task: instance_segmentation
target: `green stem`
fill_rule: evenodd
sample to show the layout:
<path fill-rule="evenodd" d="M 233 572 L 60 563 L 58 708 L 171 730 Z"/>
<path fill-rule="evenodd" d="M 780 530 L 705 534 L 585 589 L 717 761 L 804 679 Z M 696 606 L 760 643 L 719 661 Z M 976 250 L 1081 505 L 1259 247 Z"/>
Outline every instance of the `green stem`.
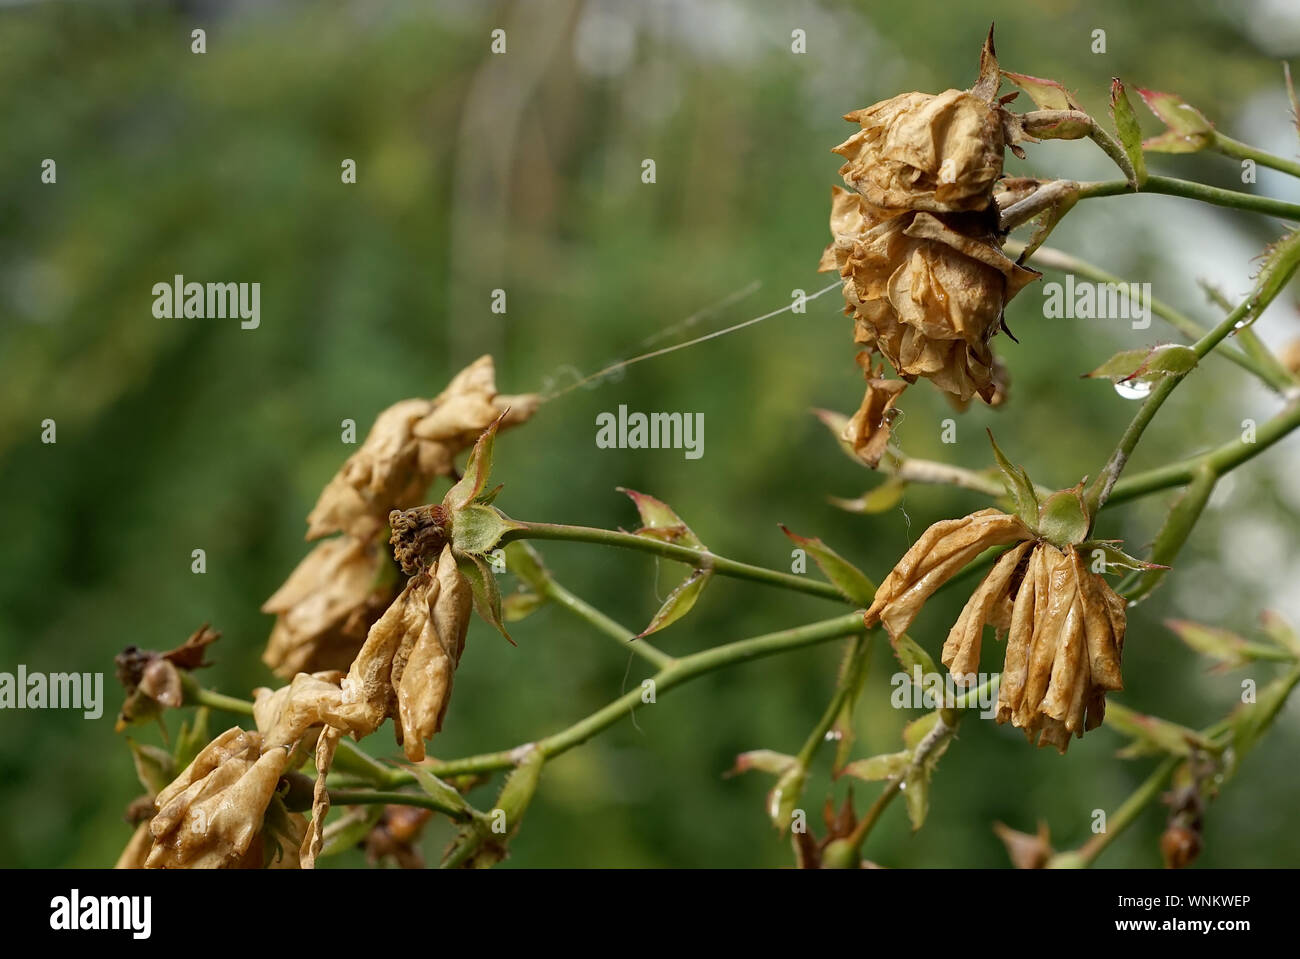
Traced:
<path fill-rule="evenodd" d="M 842 602 L 848 601 L 835 587 L 827 583 L 728 559 L 709 552 L 630 533 L 578 526 L 515 521 L 516 527 L 506 532 L 499 542 L 503 545 L 513 540 L 542 539 L 593 543 L 626 548 L 647 552 L 699 568 L 708 568 L 721 575 L 759 582 Z"/>
<path fill-rule="evenodd" d="M 1300 427 L 1300 398 L 1293 401 L 1278 414 L 1259 426 L 1255 434 L 1255 441 L 1250 443 L 1240 439 L 1217 447 L 1197 456 L 1126 477 L 1116 483 L 1103 506 L 1115 505 L 1160 490 L 1188 484 L 1202 469 L 1208 467 L 1218 476 L 1222 476 L 1261 453 L 1296 429 Z"/>
<path fill-rule="evenodd" d="M 1297 382 L 1267 349 L 1263 355 L 1253 355 L 1244 349 L 1245 343 L 1243 338 L 1243 349 L 1225 348 L 1218 351 L 1223 357 L 1254 374 L 1274 390 L 1284 392 L 1297 386 Z M 1030 258 L 1033 265 L 1062 272 L 1072 273 L 1100 283 L 1113 284 L 1123 289 L 1129 289 L 1129 284 L 1117 276 L 1076 257 L 1050 247 L 1040 247 Z M 1190 340 L 1196 340 L 1207 334 L 1205 327 L 1167 303 L 1151 296 L 1146 303 L 1152 313 L 1160 317 Z M 1024 244 L 1008 240 L 1003 251 L 1014 258 L 1023 250 Z M 1242 330 L 1242 335 L 1252 331 Z M 1252 333 L 1251 338 L 1257 340 Z"/>
<path fill-rule="evenodd" d="M 574 615 L 588 623 L 604 634 L 616 640 L 624 649 L 636 654 L 661 670 L 672 664 L 673 657 L 663 652 L 643 639 L 639 639 L 630 631 L 562 586 L 552 578 L 548 578 L 541 588 L 543 595 Z"/>
<path fill-rule="evenodd" d="M 869 636 L 863 632 L 854 638 L 833 694 L 822 716 L 810 732 L 797 756 L 798 763 L 806 769 L 811 763 L 816 752 L 825 741 L 828 734 L 846 703 L 859 691 L 857 682 L 861 674 L 862 662 L 869 648 Z"/>
<path fill-rule="evenodd" d="M 329 789 L 330 806 L 388 804 L 414 806 L 428 809 L 441 813 L 458 822 L 466 822 L 474 818 L 473 811 L 464 807 L 447 804 L 430 795 L 423 793 L 399 791 L 383 791 L 352 789 Z"/>
<path fill-rule="evenodd" d="M 1151 563 L 1166 567 L 1171 565 L 1194 528 L 1214 490 L 1220 476 L 1207 465 L 1201 467 L 1169 510 L 1154 542 L 1149 559 Z M 1163 568 L 1132 573 L 1117 591 L 1132 605 L 1144 599 L 1162 582 L 1169 569 Z"/>
<path fill-rule="evenodd" d="M 678 659 L 652 677 L 656 696 L 706 673 L 725 667 L 859 633 L 863 628 L 861 611 L 788 630 L 763 635 L 711 648 Z M 547 760 L 584 743 L 597 733 L 612 725 L 643 704 L 643 688 L 639 686 L 564 730 L 529 745 L 540 750 Z M 428 763 L 426 768 L 440 777 L 489 772 L 512 768 L 525 747 L 506 750 L 437 763 Z M 410 773 L 397 772 L 391 785 L 403 784 L 415 781 Z"/>
<path fill-rule="evenodd" d="M 1114 196 L 1132 192 L 1155 193 L 1190 198 L 1215 205 L 1276 216 L 1287 220 L 1300 222 L 1300 205 L 1266 197 L 1242 193 L 1170 177 L 1149 175 L 1140 191 L 1134 191 L 1131 184 L 1126 180 L 1087 182 L 1079 184 L 1079 198 Z"/>
<path fill-rule="evenodd" d="M 253 716 L 253 702 L 226 695 L 200 687 L 187 673 L 185 678 L 190 681 L 185 683 L 185 702 L 191 703 L 241 715 Z"/>
<path fill-rule="evenodd" d="M 1096 835 L 1075 852 L 1058 854 L 1048 865 L 1052 868 L 1087 867 L 1136 820 L 1148 804 L 1158 798 L 1170 778 L 1181 761 L 1181 757 L 1169 756 L 1159 764 L 1153 772 L 1124 802 L 1117 810 L 1106 819 L 1106 830 Z"/>
<path fill-rule="evenodd" d="M 1213 148 L 1226 155 L 1238 159 L 1250 159 L 1260 165 L 1286 173 L 1294 177 L 1300 177 L 1300 163 L 1277 156 L 1222 134 L 1215 130 Z"/>

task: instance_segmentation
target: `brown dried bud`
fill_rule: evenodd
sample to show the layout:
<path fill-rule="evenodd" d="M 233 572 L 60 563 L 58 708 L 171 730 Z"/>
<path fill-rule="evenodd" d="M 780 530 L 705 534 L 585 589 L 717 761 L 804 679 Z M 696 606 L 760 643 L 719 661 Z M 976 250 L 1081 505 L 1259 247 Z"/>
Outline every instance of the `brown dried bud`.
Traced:
<path fill-rule="evenodd" d="M 258 841 L 267 811 L 288 758 L 288 750 L 273 747 L 263 755 L 261 735 L 234 727 L 212 741 L 171 784 L 161 791 L 154 802 L 158 811 L 149 825 L 154 844 L 144 864 L 149 868 L 226 868 L 244 865 L 262 866 L 263 845 Z"/>
<path fill-rule="evenodd" d="M 907 383 L 903 381 L 883 378 L 883 367 L 872 368 L 870 353 L 863 351 L 858 354 L 857 360 L 867 378 L 867 388 L 860 407 L 846 425 L 842 437 L 865 464 L 874 469 L 888 448 L 895 406 Z"/>
<path fill-rule="evenodd" d="M 847 159 L 839 171 L 844 180 L 876 207 L 889 210 L 924 210 L 940 212 L 983 210 L 989 205 L 993 185 L 1003 169 L 1003 122 L 995 105 L 971 92 L 952 89 L 938 95 L 910 92 L 845 115 L 846 120 L 859 123 L 862 129 L 832 151 Z"/>
<path fill-rule="evenodd" d="M 361 539 L 370 539 L 383 528 L 390 511 L 419 505 L 435 477 L 454 475 L 456 455 L 470 447 L 490 424 L 508 410 L 502 429 L 529 420 L 540 399 L 534 394 L 510 396 L 497 394 L 492 357 L 485 355 L 460 372 L 440 395 L 432 400 L 412 399 L 399 402 L 381 413 L 363 444 L 325 488 L 308 518 L 308 540 L 316 539 L 339 530 Z"/>
<path fill-rule="evenodd" d="M 443 504 L 431 504 L 404 511 L 393 510 L 389 517 L 389 524 L 392 531 L 390 539 L 394 557 L 407 575 L 414 575 L 428 567 L 430 559 L 438 557 L 447 541 L 450 512 Z"/>
<path fill-rule="evenodd" d="M 203 624 L 180 646 L 163 653 L 128 647 L 115 657 L 115 674 L 127 694 L 116 724 L 119 733 L 131 723 L 156 717 L 166 708 L 178 708 L 183 704 L 184 690 L 182 671 L 186 672 L 209 665 L 204 660 L 206 647 L 221 637 L 220 633 Z"/>
<path fill-rule="evenodd" d="M 369 629 L 400 591 L 397 575 L 379 544 L 344 536 L 321 542 L 304 558 L 281 587 L 263 605 L 261 611 L 278 615 L 262 659 L 278 675 L 288 678 L 300 672 L 346 669 L 360 648 Z"/>
<path fill-rule="evenodd" d="M 1044 869 L 1054 854 L 1050 841 L 1050 834 L 1047 824 L 1040 820 L 1037 833 L 1033 835 L 1017 831 L 1000 822 L 996 823 L 993 828 L 999 839 L 1004 843 L 1014 868 L 1021 869 Z"/>
<path fill-rule="evenodd" d="M 1198 831 L 1183 825 L 1170 824 L 1162 834 L 1160 840 L 1160 848 L 1165 867 L 1171 869 L 1181 869 L 1192 865 L 1199 856 L 1202 846 L 1202 840 Z"/>
<path fill-rule="evenodd" d="M 381 818 L 367 835 L 365 842 L 365 853 L 367 861 L 372 865 L 381 865 L 391 859 L 402 869 L 418 869 L 424 867 L 424 861 L 418 845 L 425 825 L 432 816 L 432 810 L 402 805 L 387 805 L 384 810 Z"/>
<path fill-rule="evenodd" d="M 832 243 L 824 253 L 819 269 L 837 269 L 844 281 L 845 312 L 855 317 L 855 341 L 883 355 L 906 380 L 924 377 L 965 402 L 975 393 L 990 401 L 995 391 L 992 374 L 993 358 L 988 342 L 997 333 L 1005 304 L 1040 273 L 1019 266 L 1001 252 L 995 230 L 984 215 L 950 215 L 942 218 L 922 212 L 880 219 L 861 197 L 835 187 L 832 194 Z"/>

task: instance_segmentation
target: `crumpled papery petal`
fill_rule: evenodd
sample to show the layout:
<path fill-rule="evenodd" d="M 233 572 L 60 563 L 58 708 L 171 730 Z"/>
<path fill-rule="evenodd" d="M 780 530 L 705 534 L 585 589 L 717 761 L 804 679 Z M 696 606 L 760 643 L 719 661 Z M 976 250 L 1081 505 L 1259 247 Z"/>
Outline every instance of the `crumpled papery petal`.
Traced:
<path fill-rule="evenodd" d="M 860 130 L 832 151 L 847 159 L 839 171 L 844 180 L 876 207 L 950 212 L 980 210 L 988 206 L 994 184 L 1002 170 L 1004 144 L 1002 119 L 992 103 L 968 91 L 951 89 L 937 95 L 910 92 L 845 115 L 845 119 L 860 124 Z"/>
<path fill-rule="evenodd" d="M 284 584 L 263 604 L 261 611 L 278 615 L 262 659 L 278 675 L 290 677 L 298 673 L 347 668 L 363 643 L 369 629 L 397 595 L 396 575 L 386 581 L 381 575 L 389 561 L 379 543 L 342 535 L 316 545 L 292 572 Z"/>
<path fill-rule="evenodd" d="M 435 399 L 406 399 L 381 412 L 365 441 L 324 489 L 308 518 L 310 541 L 340 530 L 360 539 L 369 539 L 383 529 L 390 511 L 407 508 L 420 504 L 434 478 L 453 474 L 456 455 L 472 446 L 479 434 L 508 409 L 502 428 L 522 423 L 532 416 L 540 400 L 536 394 L 509 396 L 497 394 L 492 357 L 485 355 L 456 375 L 446 389 Z"/>
<path fill-rule="evenodd" d="M 863 617 L 868 628 L 881 622 L 893 637 L 905 632 L 927 599 L 944 583 L 987 548 L 1035 538 L 1034 534 L 1016 517 L 989 507 L 961 519 L 942 521 L 929 527 L 903 557 L 880 585 L 871 606 Z"/>
<path fill-rule="evenodd" d="M 1006 302 L 1041 274 L 1018 265 L 1001 253 L 996 233 L 982 214 L 936 216 L 925 212 L 908 212 L 884 218 L 861 197 L 838 188 L 832 188 L 832 242 L 823 255 L 819 270 L 837 269 L 844 281 L 845 312 L 855 317 L 855 342 L 885 356 L 904 379 L 927 378 L 964 403 L 977 393 L 988 402 L 995 397 L 994 358 L 988 343 L 998 330 Z"/>
<path fill-rule="evenodd" d="M 243 864 L 246 856 L 257 860 L 246 864 L 261 867 L 263 853 L 259 837 L 267 811 L 288 760 L 288 749 L 271 748 L 263 755 L 261 734 L 234 727 L 215 739 L 197 755 L 191 764 L 154 799 L 157 812 L 149 824 L 154 844 L 144 864 L 148 868 L 228 868 Z"/>
<path fill-rule="evenodd" d="M 907 385 L 906 381 L 885 379 L 880 368 L 872 370 L 870 354 L 864 351 L 858 354 L 858 361 L 867 378 L 867 388 L 860 407 L 846 425 L 842 437 L 865 464 L 874 469 L 886 451 L 890 440 L 893 412 L 899 397 Z"/>

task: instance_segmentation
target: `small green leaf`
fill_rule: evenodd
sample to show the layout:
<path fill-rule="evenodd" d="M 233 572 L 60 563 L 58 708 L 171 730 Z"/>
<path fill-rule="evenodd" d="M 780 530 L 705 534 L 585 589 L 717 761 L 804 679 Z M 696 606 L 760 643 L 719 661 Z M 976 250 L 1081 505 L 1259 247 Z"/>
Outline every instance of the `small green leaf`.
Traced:
<path fill-rule="evenodd" d="M 1271 642 L 1294 658 L 1300 659 L 1300 634 L 1277 612 L 1270 610 L 1265 610 L 1261 615 L 1260 620 L 1262 629 L 1265 635 Z"/>
<path fill-rule="evenodd" d="M 1135 175 L 1135 186 L 1139 189 L 1147 180 L 1147 172 L 1143 153 L 1141 132 L 1134 111 L 1127 97 L 1123 83 L 1117 78 L 1113 78 L 1110 97 L 1110 107 L 1121 144 L 1132 165 Z"/>
<path fill-rule="evenodd" d="M 209 729 L 210 709 L 201 705 L 194 714 L 192 723 L 183 722 L 173 751 L 174 767 L 177 771 L 184 770 L 212 739 Z"/>
<path fill-rule="evenodd" d="M 385 808 L 382 804 L 348 807 L 341 817 L 327 824 L 324 830 L 322 849 L 317 858 L 325 858 L 349 851 L 365 840 L 370 831 L 382 816 Z"/>
<path fill-rule="evenodd" d="M 840 774 L 871 782 L 891 779 L 903 772 L 911 762 L 911 751 L 903 751 L 890 754 L 883 754 L 864 759 L 856 760 L 845 765 Z"/>
<path fill-rule="evenodd" d="M 1163 570 L 1169 567 L 1141 560 L 1128 554 L 1117 546 L 1118 540 L 1090 540 L 1080 544 L 1080 552 L 1086 556 L 1088 565 L 1095 572 L 1103 572 L 1095 569 L 1095 562 L 1098 552 L 1107 573 L 1120 569 L 1142 572 L 1152 570 Z"/>
<path fill-rule="evenodd" d="M 854 712 L 866 679 L 870 660 L 871 634 L 861 634 L 848 641 L 837 676 L 837 686 L 847 691 L 843 703 L 833 722 L 831 733 L 835 738 L 836 744 L 832 762 L 832 771 L 837 773 L 849 760 L 853 750 L 855 739 Z"/>
<path fill-rule="evenodd" d="M 654 497 L 629 489 L 620 487 L 618 491 L 623 492 L 631 498 L 636 506 L 643 525 L 635 534 L 669 542 L 695 549 L 704 550 L 704 545 L 671 507 Z"/>
<path fill-rule="evenodd" d="M 902 634 L 897 637 L 891 637 L 891 647 L 904 672 L 911 678 L 915 676 L 916 667 L 920 667 L 923 677 L 937 674 L 938 670 L 934 661 L 930 654 L 906 634 Z"/>
<path fill-rule="evenodd" d="M 1155 378 L 1172 375 L 1179 376 L 1185 375 L 1197 365 L 1198 358 L 1194 350 L 1186 346 L 1174 344 L 1165 344 L 1152 347 L 1121 351 L 1085 376 L 1085 378 L 1105 378 L 1115 382 L 1125 382 L 1133 380 L 1150 381 Z"/>
<path fill-rule="evenodd" d="M 1002 70 L 1001 75 L 1025 92 L 1039 109 L 1059 111 L 1077 111 L 1082 110 L 1073 99 L 1063 85 L 1056 81 Z"/>
<path fill-rule="evenodd" d="M 776 752 L 771 750 L 760 749 L 745 752 L 737 755 L 733 767 L 723 775 L 725 779 L 751 771 L 756 771 L 781 776 L 797 763 L 796 756 Z"/>
<path fill-rule="evenodd" d="M 1252 749 L 1286 703 L 1291 691 L 1296 684 L 1296 675 L 1292 672 L 1280 676 L 1259 690 L 1256 702 L 1239 705 L 1231 715 L 1232 725 L 1233 745 L 1238 763 Z"/>
<path fill-rule="evenodd" d="M 711 577 L 711 570 L 696 567 L 669 595 L 653 618 L 651 622 L 636 638 L 642 638 L 665 628 L 689 613 L 695 604 Z"/>
<path fill-rule="evenodd" d="M 910 771 L 901 786 L 910 822 L 914 832 L 921 829 L 928 814 L 930 777 L 929 769 L 923 765 Z"/>
<path fill-rule="evenodd" d="M 827 496 L 828 501 L 833 505 L 848 512 L 863 514 L 879 514 L 894 508 L 903 498 L 909 484 L 904 480 L 891 476 L 882 483 L 855 499 L 850 500 Z"/>
<path fill-rule="evenodd" d="M 787 832 L 791 829 L 794 812 L 801 798 L 807 777 L 807 769 L 796 762 L 782 774 L 767 796 L 767 810 L 772 823 L 779 831 Z"/>
<path fill-rule="evenodd" d="M 547 602 L 546 597 L 526 589 L 507 594 L 502 600 L 503 620 L 509 624 L 526 618 Z"/>
<path fill-rule="evenodd" d="M 470 819 L 470 808 L 458 791 L 432 773 L 428 768 L 418 765 L 408 765 L 408 769 L 412 773 L 421 789 L 441 806 L 441 811 L 454 819 Z"/>
<path fill-rule="evenodd" d="M 505 414 L 503 413 L 484 431 L 476 442 L 470 454 L 462 478 L 448 491 L 442 503 L 454 512 L 467 506 L 479 497 L 484 489 L 492 468 L 494 442 L 496 434 Z"/>
<path fill-rule="evenodd" d="M 917 746 L 934 727 L 939 720 L 939 712 L 931 712 L 905 725 L 903 732 L 903 741 L 909 751 L 914 750 Z"/>
<path fill-rule="evenodd" d="M 1215 746 L 1196 731 L 1164 719 L 1136 712 L 1115 702 L 1108 702 L 1105 719 L 1106 724 L 1135 740 L 1118 754 L 1122 758 L 1137 758 L 1149 755 L 1169 754 L 1184 757 L 1190 755 L 1192 747 L 1210 751 L 1215 751 Z"/>
<path fill-rule="evenodd" d="M 468 581 L 471 587 L 475 609 L 483 619 L 498 630 L 511 644 L 516 645 L 503 624 L 503 616 L 501 595 L 495 576 L 484 559 L 478 556 L 453 552 L 454 557 L 461 575 Z"/>
<path fill-rule="evenodd" d="M 789 539 L 809 554 L 826 577 L 847 599 L 864 607 L 870 605 L 875 595 L 875 586 L 864 573 L 829 547 L 820 538 L 799 536 L 781 524 L 781 529 Z"/>
<path fill-rule="evenodd" d="M 1253 662 L 1255 657 L 1249 654 L 1249 642 L 1229 630 L 1211 627 L 1185 620 L 1167 619 L 1164 624 L 1193 650 L 1216 660 L 1227 670 Z"/>
<path fill-rule="evenodd" d="M 990 429 L 988 434 L 1004 485 L 1012 499 L 1017 516 L 1032 529 L 1038 521 L 1040 507 L 1033 484 L 1023 467 L 1014 467 L 997 445 Z"/>
<path fill-rule="evenodd" d="M 1168 128 L 1166 132 L 1143 143 L 1143 148 L 1151 152 L 1174 153 L 1187 153 L 1196 152 L 1210 146 L 1214 140 L 1214 127 L 1199 111 L 1174 94 L 1137 88 L 1139 95 L 1156 116 L 1164 122 Z"/>
<path fill-rule="evenodd" d="M 1042 536 L 1060 548 L 1081 543 L 1087 538 L 1091 523 L 1082 495 L 1083 483 L 1073 488 L 1059 491 L 1048 497 L 1041 507 L 1037 527 Z"/>
<path fill-rule="evenodd" d="M 536 549 L 525 540 L 516 540 L 505 547 L 507 569 L 535 591 L 543 592 L 550 580 L 550 575 Z"/>
<path fill-rule="evenodd" d="M 159 747 L 139 743 L 127 736 L 128 745 L 131 751 L 134 765 L 138 778 L 142 786 L 150 796 L 155 796 L 175 779 L 177 769 L 172 755 Z"/>
<path fill-rule="evenodd" d="M 451 540 L 454 549 L 465 554 L 484 556 L 495 547 L 506 532 L 516 529 L 522 529 L 521 525 L 510 520 L 494 507 L 476 504 L 471 504 L 454 511 L 451 520 Z"/>

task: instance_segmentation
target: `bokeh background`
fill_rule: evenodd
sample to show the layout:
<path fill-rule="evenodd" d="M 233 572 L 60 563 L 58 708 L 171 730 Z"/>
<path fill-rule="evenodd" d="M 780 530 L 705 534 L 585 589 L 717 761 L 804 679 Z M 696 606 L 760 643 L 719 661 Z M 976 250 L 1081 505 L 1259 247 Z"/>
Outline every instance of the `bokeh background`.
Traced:
<path fill-rule="evenodd" d="M 340 420 L 361 424 L 401 397 L 433 395 L 468 360 L 492 351 L 505 392 L 554 388 L 623 357 L 769 311 L 828 282 L 816 273 L 847 111 L 905 91 L 969 86 L 990 19 L 1004 68 L 1061 80 L 1101 116 L 1111 76 L 1182 94 L 1233 135 L 1289 157 L 1298 152 L 1278 61 L 1300 53 L 1300 12 L 1293 3 L 1084 0 L 878 3 L 564 0 L 304 3 L 250 2 L 0 3 L 0 628 L 0 670 L 105 671 L 105 716 L 8 710 L 0 715 L 0 866 L 110 865 L 129 836 L 122 810 L 139 791 L 115 716 L 112 656 L 127 644 L 166 650 L 206 620 L 225 633 L 203 682 L 238 696 L 272 679 L 258 658 L 272 621 L 257 609 L 304 553 L 304 518 L 320 488 L 353 448 L 340 443 Z M 566 394 L 498 445 L 499 506 L 520 518 L 616 527 L 636 520 L 618 485 L 670 501 L 715 551 L 784 569 L 791 551 L 777 524 L 822 537 L 878 580 L 925 525 L 987 505 L 976 494 L 913 486 L 898 507 L 867 517 L 830 506 L 880 482 L 845 457 L 809 409 L 855 410 L 862 389 L 847 321 L 830 293 L 807 309 L 629 369 L 620 379 Z M 790 849 L 764 817 L 765 776 L 722 777 L 741 750 L 795 751 L 825 706 L 840 649 L 829 644 L 712 675 L 678 689 L 549 767 L 506 866 L 780 866 Z M 1231 709 L 1243 674 L 1213 674 L 1161 625 L 1173 614 L 1249 632 L 1264 607 L 1300 618 L 1300 441 L 1291 439 L 1236 472 L 1215 498 L 1168 583 L 1131 617 L 1122 703 L 1196 727 Z M 906 393 L 897 439 L 909 454 L 989 466 L 986 425 L 1040 483 L 1068 486 L 1100 465 L 1134 406 L 1082 374 L 1114 351 L 1172 337 L 1158 319 L 1143 333 L 1120 321 L 1043 319 L 1041 291 L 1031 287 L 1007 314 L 1020 343 L 997 340 L 1013 379 L 1011 404 L 958 416 L 958 443 L 939 442 L 948 403 L 924 383 Z M 1114 758 L 1123 740 L 1104 728 L 1060 755 L 1031 749 L 1017 731 L 973 720 L 939 765 L 927 827 L 911 836 L 901 803 L 891 808 L 864 853 L 887 866 L 1005 866 L 995 820 L 1026 830 L 1046 819 L 1059 849 L 1085 841 L 1094 808 L 1115 809 L 1151 764 Z M 518 649 L 475 623 L 437 756 L 509 747 L 562 728 L 641 680 L 645 667 L 557 609 L 543 609 L 513 629 Z M 1075 210 L 1051 242 L 1133 280 L 1205 321 L 1216 313 L 1195 284 L 1203 277 L 1237 298 L 1280 224 L 1171 197 L 1093 199 Z M 1209 813 L 1202 866 L 1294 866 L 1300 850 L 1291 815 L 1300 796 L 1300 709 L 1293 703 Z M 1236 438 L 1243 418 L 1266 419 L 1279 403 L 1230 363 L 1211 359 L 1159 414 L 1134 470 Z M 664 649 L 682 652 L 835 614 L 834 604 L 734 581 L 716 581 L 690 617 L 657 637 Z M 542 552 L 561 581 L 632 628 L 645 624 L 678 571 L 645 556 L 552 542 Z M 234 320 L 155 320 L 150 287 L 174 276 L 262 283 L 261 328 L 244 332 Z M 705 453 L 596 449 L 594 416 L 619 406 L 705 414 Z M 859 756 L 897 749 L 906 713 L 887 705 L 892 660 L 879 642 L 858 716 Z M 1087 143 L 1033 145 L 1015 173 L 1112 178 L 1105 156 Z M 1109 866 L 1156 866 L 1164 812 L 1156 806 L 1100 861 Z M 1100 529 L 1141 550 L 1158 526 L 1168 493 L 1109 512 Z M 1153 158 L 1154 170 L 1241 189 L 1237 164 L 1219 156 Z M 935 654 L 961 602 L 956 590 L 928 607 L 913 634 Z M 1285 296 L 1258 326 L 1274 346 L 1300 336 L 1296 303 Z M 1296 200 L 1297 184 L 1263 170 L 1253 189 Z M 806 807 L 847 786 L 812 781 Z M 191 549 L 207 550 L 207 574 L 190 573 Z M 492 289 L 508 290 L 508 313 L 490 312 Z M 489 53 L 492 29 L 507 30 L 507 53 Z M 207 54 L 189 52 L 193 28 L 207 30 Z M 57 160 L 57 185 L 39 182 L 44 158 Z M 57 444 L 39 442 L 43 419 L 57 420 Z M 395 756 L 387 725 L 368 746 Z M 357 161 L 358 183 L 339 182 L 344 158 Z M 791 30 L 806 30 L 807 54 L 791 53 Z M 641 182 L 642 159 L 656 160 L 657 183 Z M 433 827 L 427 849 L 435 854 L 449 833 Z"/>

